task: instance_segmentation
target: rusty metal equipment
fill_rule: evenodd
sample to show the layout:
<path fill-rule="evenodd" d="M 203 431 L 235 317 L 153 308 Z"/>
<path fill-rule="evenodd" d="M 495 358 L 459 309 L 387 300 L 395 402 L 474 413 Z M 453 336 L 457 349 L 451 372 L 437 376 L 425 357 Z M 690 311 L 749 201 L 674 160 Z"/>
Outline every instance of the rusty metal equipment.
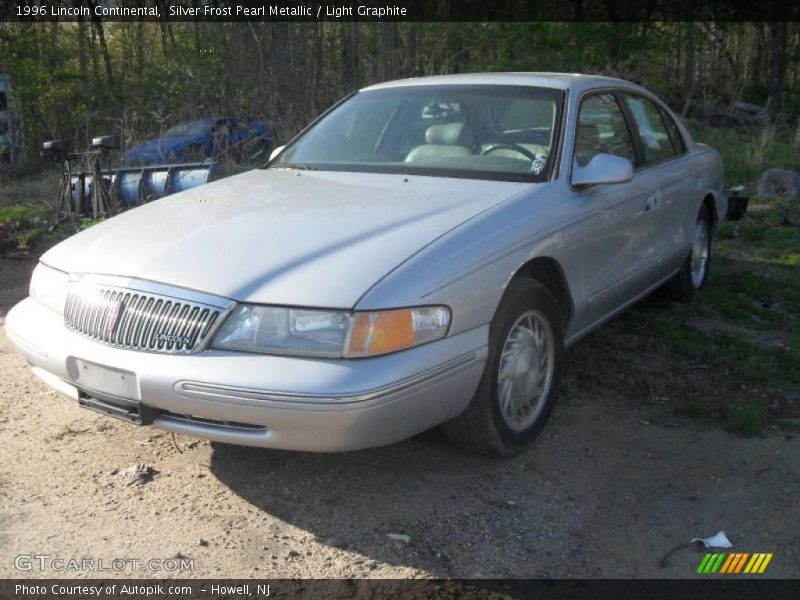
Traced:
<path fill-rule="evenodd" d="M 212 162 L 128 167 L 111 167 L 110 152 L 119 148 L 118 139 L 114 136 L 101 136 L 93 138 L 91 150 L 80 153 L 70 153 L 67 140 L 52 140 L 43 144 L 44 153 L 62 163 L 62 175 L 59 186 L 58 197 L 61 214 L 66 217 L 81 216 L 91 216 L 95 218 L 114 215 L 118 212 L 206 183 L 214 166 Z M 82 170 L 73 170 L 72 161 L 77 159 L 83 162 Z"/>

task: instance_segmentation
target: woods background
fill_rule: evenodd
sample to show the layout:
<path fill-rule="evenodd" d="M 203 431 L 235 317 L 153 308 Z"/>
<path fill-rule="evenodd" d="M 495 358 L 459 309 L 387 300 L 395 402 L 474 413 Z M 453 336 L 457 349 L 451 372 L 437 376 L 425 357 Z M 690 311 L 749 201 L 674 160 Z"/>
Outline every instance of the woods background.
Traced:
<path fill-rule="evenodd" d="M 70 23 L 0 23 L 0 71 L 10 74 L 29 153 L 45 139 L 66 137 L 82 148 L 93 135 L 118 133 L 126 145 L 187 118 L 205 116 L 251 116 L 272 122 L 278 141 L 285 141 L 325 108 L 350 91 L 374 82 L 403 77 L 476 71 L 556 71 L 601 73 L 638 81 L 661 95 L 676 112 L 685 116 L 729 109 L 736 99 L 769 107 L 773 119 L 793 127 L 800 112 L 800 23 L 499 23 L 176 23 L 83 21 Z"/>

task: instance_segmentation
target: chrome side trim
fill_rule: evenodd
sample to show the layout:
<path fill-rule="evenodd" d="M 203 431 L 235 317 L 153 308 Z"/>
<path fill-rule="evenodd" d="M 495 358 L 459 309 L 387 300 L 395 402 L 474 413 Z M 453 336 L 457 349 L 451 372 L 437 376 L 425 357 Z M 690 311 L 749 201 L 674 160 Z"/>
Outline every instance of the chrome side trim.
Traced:
<path fill-rule="evenodd" d="M 641 293 L 604 316 L 577 332 L 569 336 L 565 341 L 565 347 L 570 345 L 576 342 L 580 339 L 627 309 L 667 282 L 681 270 L 679 269 L 673 271 L 668 275 L 654 284 L 647 288 Z"/>
<path fill-rule="evenodd" d="M 337 403 L 354 403 L 377 399 L 432 380 L 444 375 L 450 376 L 472 366 L 480 360 L 485 360 L 487 352 L 485 349 L 473 351 L 430 369 L 388 385 L 366 390 L 343 394 L 309 394 L 282 392 L 192 381 L 180 381 L 175 384 L 174 391 L 185 397 L 206 400 L 219 400 L 226 401 L 253 400 L 269 402 L 280 402 L 328 404 Z"/>
<path fill-rule="evenodd" d="M 609 298 L 629 284 L 639 278 L 644 276 L 658 268 L 663 263 L 663 257 L 658 257 L 647 265 L 603 288 L 590 295 L 587 302 L 591 305 Z"/>

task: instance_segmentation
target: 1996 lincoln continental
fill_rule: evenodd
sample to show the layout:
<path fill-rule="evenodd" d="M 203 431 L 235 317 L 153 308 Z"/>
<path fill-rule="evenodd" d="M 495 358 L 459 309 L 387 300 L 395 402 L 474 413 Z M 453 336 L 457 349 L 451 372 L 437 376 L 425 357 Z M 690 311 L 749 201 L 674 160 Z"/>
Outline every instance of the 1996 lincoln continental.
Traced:
<path fill-rule="evenodd" d="M 139 424 L 230 443 L 308 451 L 344 451 L 392 443 L 437 425 L 458 445 L 485 454 L 507 457 L 528 447 L 542 430 L 554 406 L 564 365 L 565 347 L 664 283 L 685 298 L 703 286 L 708 274 L 712 235 L 726 209 L 720 156 L 712 148 L 696 143 L 673 113 L 649 91 L 622 80 L 585 75 L 516 73 L 419 78 L 371 86 L 343 100 L 275 154 L 267 166 L 139 207 L 79 233 L 45 253 L 33 274 L 29 296 L 7 314 L 6 330 L 40 379 L 85 407 Z"/>

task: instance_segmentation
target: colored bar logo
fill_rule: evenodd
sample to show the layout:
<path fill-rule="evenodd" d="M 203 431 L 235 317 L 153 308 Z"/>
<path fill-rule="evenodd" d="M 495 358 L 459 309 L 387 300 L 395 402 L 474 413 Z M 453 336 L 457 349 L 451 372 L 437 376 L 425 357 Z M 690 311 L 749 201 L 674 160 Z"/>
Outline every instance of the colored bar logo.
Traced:
<path fill-rule="evenodd" d="M 717 573 L 726 574 L 759 574 L 764 573 L 773 556 L 773 553 L 706 553 L 696 571 L 699 574 L 713 574 Z"/>

